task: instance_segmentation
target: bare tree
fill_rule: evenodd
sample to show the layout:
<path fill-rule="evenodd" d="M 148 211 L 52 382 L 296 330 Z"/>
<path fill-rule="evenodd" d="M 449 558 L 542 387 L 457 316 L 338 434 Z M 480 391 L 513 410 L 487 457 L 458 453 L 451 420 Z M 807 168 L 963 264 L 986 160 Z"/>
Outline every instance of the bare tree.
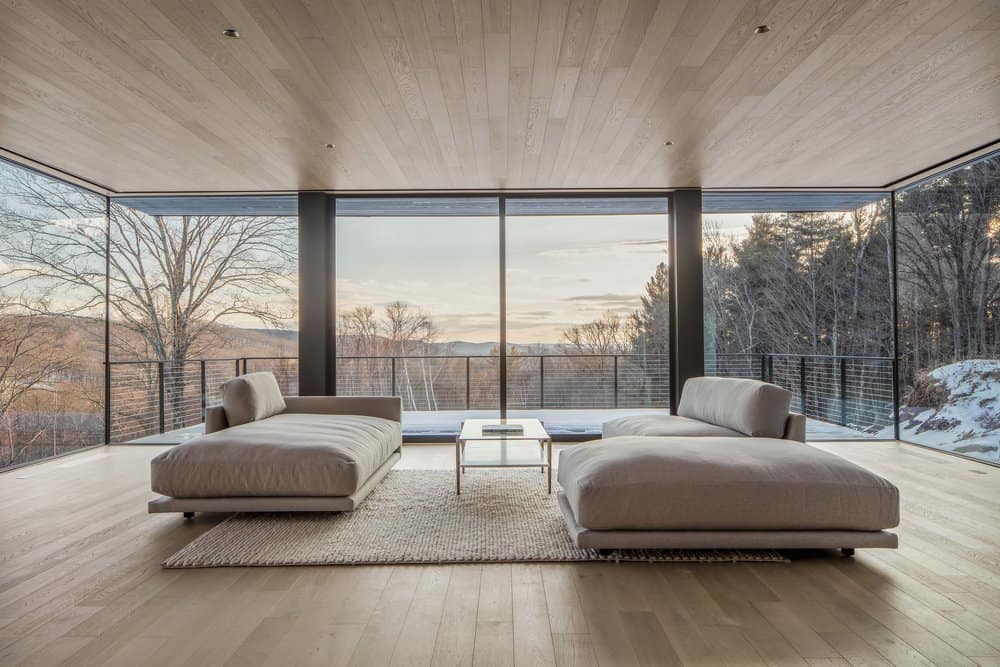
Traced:
<path fill-rule="evenodd" d="M 6 233 L 0 241 L 0 257 L 12 266 L 1 275 L 8 285 L 36 280 L 73 288 L 90 296 L 81 307 L 90 307 L 104 298 L 104 261 L 107 243 L 110 267 L 109 302 L 115 316 L 143 339 L 148 352 L 163 360 L 180 360 L 202 352 L 209 343 L 210 327 L 229 316 L 248 316 L 266 324 L 287 323 L 295 313 L 279 303 L 291 293 L 295 262 L 295 220 L 286 217 L 198 215 L 192 216 L 152 216 L 125 206 L 112 204 L 110 234 L 106 234 L 92 207 L 68 194 L 66 188 L 28 172 L 12 176 L 13 191 L 3 200 L 16 199 L 20 206 L 0 206 L 0 221 Z"/>
<path fill-rule="evenodd" d="M 294 218 L 267 216 L 206 215 L 172 216 L 149 215 L 129 207 L 112 204 L 109 231 L 104 228 L 103 210 L 95 210 L 93 201 L 60 184 L 27 172 L 16 172 L 4 185 L 11 190 L 0 197 L 0 225 L 6 232 L 0 240 L 0 258 L 7 266 L 0 271 L 0 288 L 39 283 L 79 294 L 78 309 L 89 309 L 103 301 L 105 293 L 105 252 L 109 268 L 108 302 L 114 319 L 137 336 L 115 336 L 114 344 L 138 356 L 176 362 L 200 355 L 214 342 L 213 329 L 226 317 L 243 316 L 271 326 L 287 322 L 294 316 L 294 306 L 287 306 L 293 285 L 296 239 Z M 184 391 L 183 372 L 172 380 L 170 402 L 179 403 Z"/>
<path fill-rule="evenodd" d="M 604 355 L 620 354 L 630 348 L 635 339 L 635 324 L 633 318 L 623 318 L 618 314 L 612 311 L 607 311 L 598 319 L 579 325 L 571 326 L 563 332 L 563 338 L 570 347 L 569 354 Z"/>
<path fill-rule="evenodd" d="M 900 300 L 916 303 L 920 318 L 904 324 L 913 331 L 914 342 L 919 331 L 934 323 L 946 333 L 950 349 L 933 353 L 928 361 L 933 363 L 956 361 L 995 353 L 993 323 L 1000 303 L 1000 161 L 994 159 L 981 162 L 901 194 L 897 207 L 897 232 L 899 257 Z"/>
<path fill-rule="evenodd" d="M 447 364 L 430 361 L 427 357 L 437 349 L 438 329 L 430 316 L 421 309 L 399 300 L 385 305 L 381 318 L 373 307 L 365 305 L 352 308 L 338 314 L 338 356 L 361 357 L 351 362 L 357 388 L 375 392 L 398 391 L 408 409 L 416 409 L 425 404 L 430 411 L 438 408 L 437 389 L 439 375 L 448 371 Z M 396 388 L 388 387 L 386 360 L 377 357 L 404 357 L 395 362 L 396 368 Z"/>
<path fill-rule="evenodd" d="M 337 318 L 337 354 L 342 357 L 355 357 L 349 361 L 341 361 L 339 382 L 351 382 L 350 391 L 362 394 L 381 395 L 392 392 L 385 374 L 381 372 L 385 360 L 380 358 L 385 352 L 381 333 L 381 326 L 373 306 L 361 305 L 350 309 L 339 314 Z"/>
<path fill-rule="evenodd" d="M 46 309 L 44 303 L 24 303 L 0 294 L 0 413 L 3 417 L 7 443 L 6 451 L 0 454 L 0 468 L 18 461 L 24 449 L 30 447 L 43 434 L 44 428 L 25 440 L 17 441 L 14 419 L 16 405 L 34 392 L 49 390 L 49 383 L 70 366 L 67 353 L 58 344 L 46 316 L 42 314 Z"/>
<path fill-rule="evenodd" d="M 406 356 L 413 355 L 425 357 L 431 345 L 438 337 L 438 330 L 429 316 L 418 308 L 414 308 L 405 302 L 398 300 L 385 305 L 385 316 L 384 333 L 392 356 Z M 433 373 L 426 358 L 421 358 L 416 362 L 420 375 L 416 382 L 413 377 L 412 360 L 404 359 L 398 371 L 398 391 L 405 401 L 415 409 L 419 402 L 417 390 L 421 390 L 426 400 L 427 409 L 432 410 L 437 408 L 436 392 Z"/>

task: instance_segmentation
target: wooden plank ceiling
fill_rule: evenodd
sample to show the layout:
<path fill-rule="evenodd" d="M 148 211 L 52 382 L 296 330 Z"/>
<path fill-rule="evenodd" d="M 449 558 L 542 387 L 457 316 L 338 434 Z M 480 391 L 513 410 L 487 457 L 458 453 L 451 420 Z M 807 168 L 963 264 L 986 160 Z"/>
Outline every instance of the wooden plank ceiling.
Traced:
<path fill-rule="evenodd" d="M 1000 3 L 994 0 L 284 0 L 0 0 L 0 146 L 123 192 L 190 191 L 267 191 L 303 189 L 748 187 L 878 186 L 1000 138 Z M 230 25 L 242 33 L 239 40 L 221 35 Z M 771 32 L 753 34 L 764 23 Z"/>

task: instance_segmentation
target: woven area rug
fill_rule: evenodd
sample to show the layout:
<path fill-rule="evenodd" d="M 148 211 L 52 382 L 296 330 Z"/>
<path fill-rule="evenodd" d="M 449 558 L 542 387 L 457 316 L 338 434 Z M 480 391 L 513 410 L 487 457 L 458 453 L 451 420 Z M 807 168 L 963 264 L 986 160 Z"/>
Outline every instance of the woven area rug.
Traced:
<path fill-rule="evenodd" d="M 555 495 L 545 493 L 545 476 L 537 471 L 477 471 L 463 476 L 462 495 L 455 496 L 453 471 L 400 470 L 391 472 L 356 511 L 348 513 L 270 513 L 233 515 L 162 562 L 165 568 L 298 565 L 598 561 L 707 562 L 788 562 L 779 552 L 768 550 L 665 550 L 622 551 L 604 555 L 594 550 L 580 549 L 570 541 Z"/>

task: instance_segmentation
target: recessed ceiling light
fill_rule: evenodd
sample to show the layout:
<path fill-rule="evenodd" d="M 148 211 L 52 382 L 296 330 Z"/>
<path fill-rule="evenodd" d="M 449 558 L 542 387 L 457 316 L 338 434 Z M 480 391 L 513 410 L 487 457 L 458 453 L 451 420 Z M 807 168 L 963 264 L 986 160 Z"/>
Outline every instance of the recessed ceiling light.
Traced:
<path fill-rule="evenodd" d="M 240 33 L 234 28 L 227 28 L 222 31 L 223 35 L 229 38 L 238 39 L 240 38 Z"/>
<path fill-rule="evenodd" d="M 763 24 L 758 26 L 754 28 L 754 33 L 759 35 L 764 34 L 770 31 L 771 27 L 767 24 Z"/>
<path fill-rule="evenodd" d="M 667 140 L 669 141 L 664 141 L 663 144 L 665 147 L 669 147 L 674 145 L 674 143 L 675 142 Z"/>
<path fill-rule="evenodd" d="M 329 143 L 327 143 L 323 146 L 328 149 L 333 149 L 336 147 L 335 144 Z"/>

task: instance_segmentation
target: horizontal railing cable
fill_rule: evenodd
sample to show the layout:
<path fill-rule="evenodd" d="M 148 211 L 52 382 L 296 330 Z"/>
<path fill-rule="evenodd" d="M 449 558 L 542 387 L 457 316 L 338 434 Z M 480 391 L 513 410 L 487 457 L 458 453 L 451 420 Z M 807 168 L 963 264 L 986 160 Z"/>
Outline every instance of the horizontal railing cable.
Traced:
<path fill-rule="evenodd" d="M 219 386 L 228 379 L 244 373 L 265 370 L 273 372 L 284 395 L 298 394 L 298 359 L 294 357 L 233 357 L 212 359 L 117 361 L 109 363 L 111 386 L 111 441 L 121 442 L 196 425 L 204 419 L 205 407 L 220 402 Z M 747 353 L 705 355 L 706 375 L 762 379 L 787 388 L 793 393 L 793 408 L 811 418 L 871 434 L 893 424 L 893 360 L 889 357 Z M 507 357 L 507 405 L 510 410 L 586 410 L 666 408 L 669 404 L 670 369 L 667 354 L 512 354 Z M 337 357 L 336 391 L 338 395 L 400 396 L 405 411 L 422 412 L 477 410 L 496 410 L 499 406 L 499 355 L 380 355 Z"/>

